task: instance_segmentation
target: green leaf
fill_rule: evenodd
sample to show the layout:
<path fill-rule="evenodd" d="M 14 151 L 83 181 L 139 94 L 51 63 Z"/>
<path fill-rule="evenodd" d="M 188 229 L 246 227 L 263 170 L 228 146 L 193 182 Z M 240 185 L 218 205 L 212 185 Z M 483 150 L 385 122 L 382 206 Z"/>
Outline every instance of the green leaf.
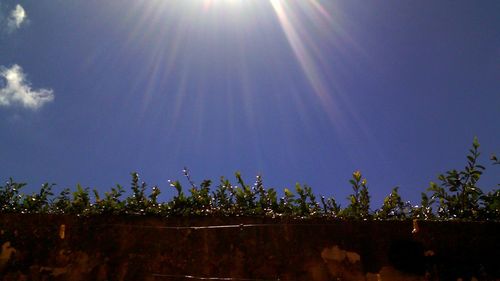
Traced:
<path fill-rule="evenodd" d="M 474 137 L 473 143 L 473 147 L 476 149 L 479 148 L 480 145 L 477 137 Z"/>

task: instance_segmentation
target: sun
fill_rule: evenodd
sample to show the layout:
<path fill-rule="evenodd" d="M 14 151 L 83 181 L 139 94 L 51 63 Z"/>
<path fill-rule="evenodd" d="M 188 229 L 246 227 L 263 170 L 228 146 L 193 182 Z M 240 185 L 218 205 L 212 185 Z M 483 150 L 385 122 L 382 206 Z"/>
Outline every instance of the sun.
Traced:
<path fill-rule="evenodd" d="M 208 9 L 212 7 L 217 6 L 223 5 L 225 6 L 238 4 L 242 2 L 244 0 L 203 0 L 203 3 L 204 9 Z"/>

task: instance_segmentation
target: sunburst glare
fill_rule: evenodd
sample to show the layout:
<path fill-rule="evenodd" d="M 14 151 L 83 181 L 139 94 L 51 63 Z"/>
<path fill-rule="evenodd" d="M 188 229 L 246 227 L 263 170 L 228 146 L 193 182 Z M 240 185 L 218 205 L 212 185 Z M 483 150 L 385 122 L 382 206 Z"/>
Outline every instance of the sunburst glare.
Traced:
<path fill-rule="evenodd" d="M 322 58 L 315 58 L 314 55 L 315 47 L 311 48 L 305 45 L 310 41 L 305 38 L 307 35 L 296 22 L 296 18 L 295 14 L 285 1 L 277 0 L 271 0 L 271 3 L 283 30 L 291 47 L 307 78 L 314 90 L 314 92 L 321 101 L 325 110 L 332 120 L 337 120 L 338 106 L 333 99 L 330 91 L 325 83 L 325 80 L 317 66 L 316 61 Z M 315 5 L 311 5 L 316 11 L 320 12 L 323 17 L 325 12 L 319 4 L 313 0 L 308 3 L 315 3 Z M 331 19 L 327 14 L 326 19 Z"/>
<path fill-rule="evenodd" d="M 334 2 L 323 3 L 317 0 L 289 1 L 279 0 L 257 1 L 231 0 L 187 0 L 183 1 L 159 1 L 135 2 L 123 19 L 123 26 L 129 26 L 127 40 L 117 52 L 117 64 L 122 58 L 143 57 L 141 69 L 148 69 L 137 73 L 131 81 L 131 95 L 122 99 L 123 104 L 136 102 L 135 93 L 142 92 L 141 104 L 142 112 L 135 120 L 139 125 L 153 116 L 162 121 L 164 129 L 170 137 L 182 127 L 185 119 L 190 118 L 190 128 L 195 147 L 204 141 L 203 136 L 216 124 L 231 137 L 244 127 L 258 137 L 260 127 L 268 121 L 260 120 L 262 110 L 274 110 L 277 120 L 287 120 L 290 109 L 298 115 L 296 126 L 307 129 L 314 127 L 309 123 L 318 118 L 311 115 L 311 106 L 314 113 L 324 115 L 334 130 L 343 136 L 364 126 L 337 85 L 333 72 L 337 62 L 331 60 L 330 53 L 356 47 L 342 29 L 341 12 L 336 10 Z M 280 125 L 281 135 L 292 135 L 293 127 Z M 255 151 L 259 155 L 258 141 L 254 141 Z M 225 108 L 219 112 L 214 112 L 215 107 Z"/>

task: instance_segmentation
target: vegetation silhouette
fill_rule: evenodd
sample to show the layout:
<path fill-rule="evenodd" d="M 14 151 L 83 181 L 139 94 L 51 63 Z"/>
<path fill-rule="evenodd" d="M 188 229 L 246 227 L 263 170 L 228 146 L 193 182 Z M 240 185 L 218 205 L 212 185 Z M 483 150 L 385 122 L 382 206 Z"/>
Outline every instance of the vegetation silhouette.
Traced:
<path fill-rule="evenodd" d="M 285 188 L 283 197 L 278 197 L 278 192 L 273 188 L 265 188 L 261 175 L 257 176 L 254 185 L 247 185 L 239 172 L 235 172 L 236 186 L 222 176 L 215 190 L 211 190 L 212 180 L 205 180 L 198 186 L 192 179 L 188 169 L 184 168 L 183 173 L 189 185 L 187 195 L 180 181 L 169 181 L 169 185 L 178 192 L 170 201 L 159 202 L 160 189 L 157 185 L 149 189 L 146 183 L 141 181 L 138 172 L 131 173 L 131 194 L 124 198 L 125 190 L 121 185 L 117 185 L 103 195 L 96 189 L 92 190 L 94 196 L 91 199 L 90 188 L 77 185 L 75 191 L 65 188 L 56 197 L 53 192 L 55 184 L 44 183 L 38 193 L 24 194 L 19 191 L 27 184 L 15 182 L 11 177 L 0 189 L 0 213 L 47 214 L 68 214 L 88 216 L 95 215 L 148 215 L 168 217 L 177 216 L 246 216 L 308 218 L 318 217 L 351 220 L 404 220 L 408 219 L 429 220 L 469 220 L 480 221 L 489 220 L 500 221 L 500 189 L 495 189 L 485 194 L 477 184 L 486 168 L 478 163 L 480 145 L 475 137 L 467 158 L 467 164 L 463 170 L 451 170 L 439 175 L 437 183 L 431 182 L 427 192 L 422 192 L 420 204 L 414 205 L 408 201 L 404 201 L 399 194 L 396 186 L 386 198 L 380 208 L 372 210 L 370 206 L 370 198 L 367 181 L 359 171 L 355 171 L 349 181 L 354 192 L 348 197 L 348 206 L 342 208 L 333 197 L 320 196 L 318 200 L 311 187 L 296 183 L 295 192 Z M 500 165 L 496 156 L 491 155 L 492 166 Z"/>

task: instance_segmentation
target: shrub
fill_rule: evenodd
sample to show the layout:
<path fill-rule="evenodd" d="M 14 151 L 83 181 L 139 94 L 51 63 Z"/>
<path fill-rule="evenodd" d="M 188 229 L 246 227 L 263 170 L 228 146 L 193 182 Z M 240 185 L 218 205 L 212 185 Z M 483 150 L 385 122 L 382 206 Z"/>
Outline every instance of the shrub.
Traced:
<path fill-rule="evenodd" d="M 450 170 L 438 176 L 439 183 L 432 182 L 427 190 L 430 194 L 422 193 L 420 205 L 412 206 L 410 202 L 404 202 L 396 186 L 385 199 L 382 206 L 374 211 L 370 210 L 370 197 L 366 180 L 359 171 L 355 171 L 349 181 L 354 192 L 348 197 L 349 205 L 343 210 L 333 197 L 322 197 L 318 203 L 311 187 L 297 183 L 295 187 L 295 193 L 285 187 L 282 197 L 278 198 L 278 192 L 273 188 L 265 188 L 262 176 L 257 176 L 253 186 L 247 185 L 239 172 L 235 173 L 237 185 L 233 185 L 228 179 L 221 177 L 218 185 L 213 192 L 211 189 L 212 181 L 206 179 L 198 186 L 192 179 L 188 169 L 184 168 L 183 173 L 190 186 L 189 194 L 185 193 L 180 181 L 169 181 L 170 186 L 176 189 L 176 194 L 168 202 L 159 202 L 158 197 L 161 192 L 157 185 L 149 189 L 146 183 L 140 180 L 139 174 L 135 172 L 131 173 L 130 196 L 123 198 L 126 190 L 119 184 L 104 193 L 104 197 L 94 188 L 94 201 L 89 194 L 89 188 L 84 188 L 78 184 L 75 191 L 65 188 L 54 198 L 53 190 L 54 184 L 44 184 L 38 193 L 24 195 L 20 191 L 26 184 L 9 179 L 0 189 L 0 213 L 42 213 L 88 215 L 110 214 L 117 215 L 195 216 L 255 216 L 304 218 L 317 217 L 362 220 L 374 219 L 381 220 L 403 219 L 444 220 L 456 219 L 467 220 L 500 220 L 500 190 L 495 189 L 485 194 L 477 185 L 486 167 L 478 164 L 480 144 L 475 138 L 467 156 L 467 164 L 463 170 Z M 499 161 L 494 154 L 491 158 L 494 166 L 499 165 Z M 433 206 L 437 207 L 435 212 Z"/>

